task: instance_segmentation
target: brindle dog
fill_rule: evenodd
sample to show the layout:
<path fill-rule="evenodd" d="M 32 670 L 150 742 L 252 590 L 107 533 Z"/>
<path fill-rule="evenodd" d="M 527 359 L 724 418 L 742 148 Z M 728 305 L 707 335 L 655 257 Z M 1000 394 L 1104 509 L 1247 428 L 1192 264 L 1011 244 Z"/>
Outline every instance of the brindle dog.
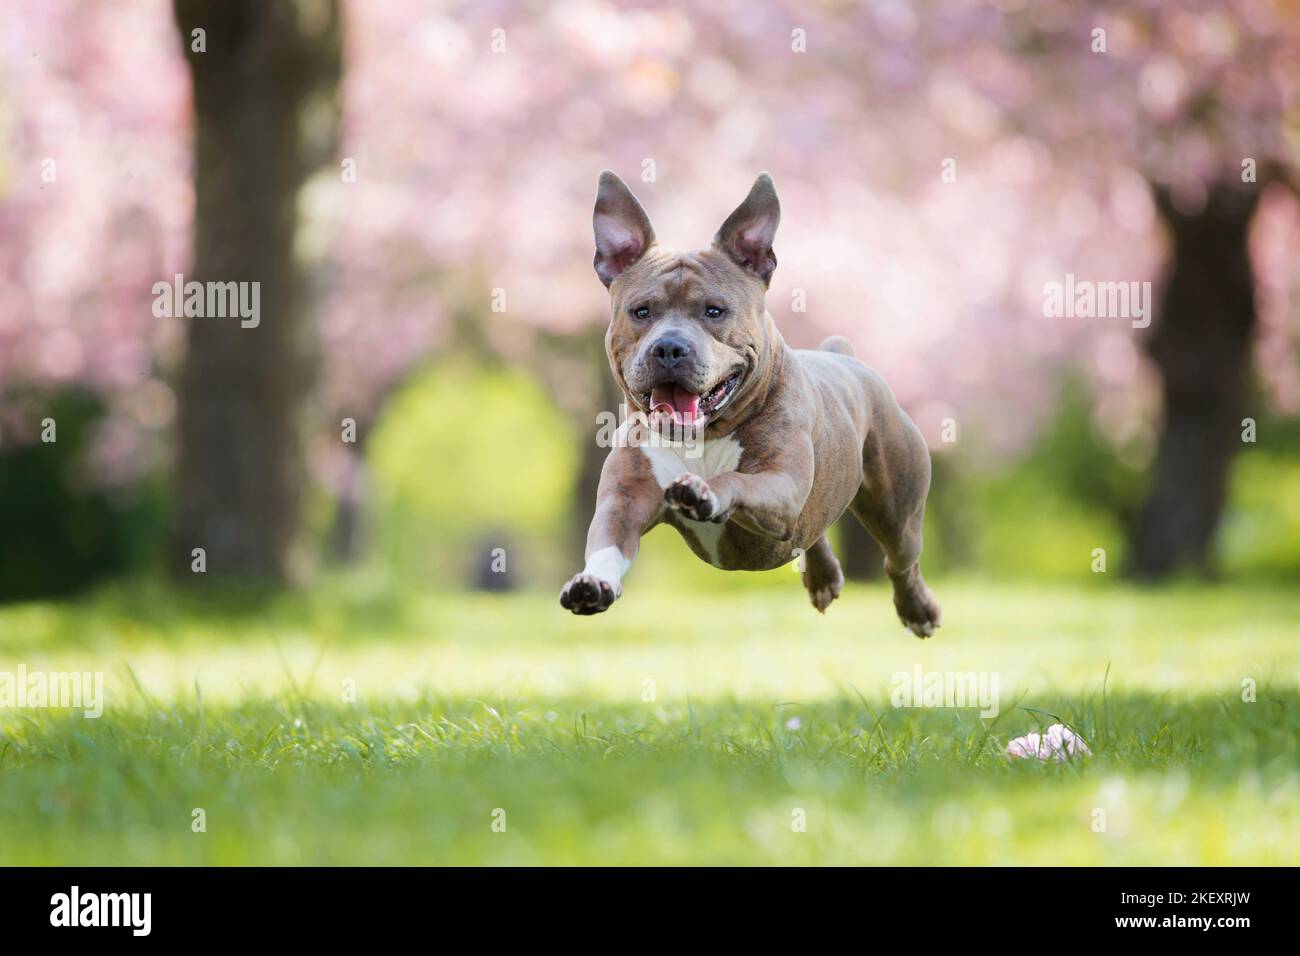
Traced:
<path fill-rule="evenodd" d="M 645 532 L 662 521 L 675 527 L 698 557 L 722 569 L 765 570 L 804 558 L 803 581 L 813 605 L 822 613 L 840 593 L 844 578 L 825 533 L 847 508 L 881 544 L 898 614 L 912 633 L 927 638 L 940 624 L 940 608 L 919 573 L 923 517 L 931 470 L 926 442 L 879 375 L 854 357 L 848 340 L 832 336 L 817 350 L 793 350 L 786 345 L 764 303 L 776 262 L 772 247 L 780 215 L 773 181 L 760 174 L 744 202 L 724 221 L 708 249 L 682 253 L 659 247 L 647 214 L 622 180 L 608 170 L 600 175 L 594 214 L 595 270 L 612 295 L 612 320 L 605 340 L 612 372 L 635 415 L 621 428 L 604 465 L 586 548 L 586 567 L 563 587 L 559 603 L 577 615 L 604 612 L 621 595 L 621 582 Z"/>

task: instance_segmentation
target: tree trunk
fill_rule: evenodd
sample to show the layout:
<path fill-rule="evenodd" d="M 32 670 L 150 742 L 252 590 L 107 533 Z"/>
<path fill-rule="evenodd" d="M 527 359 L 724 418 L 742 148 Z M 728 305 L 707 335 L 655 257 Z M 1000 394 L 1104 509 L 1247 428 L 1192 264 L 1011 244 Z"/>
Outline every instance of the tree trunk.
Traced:
<path fill-rule="evenodd" d="M 883 577 L 884 554 L 879 544 L 852 514 L 846 511 L 837 523 L 839 528 L 839 540 L 836 549 L 844 576 L 850 580 L 872 580 Z"/>
<path fill-rule="evenodd" d="M 326 541 L 326 553 L 330 562 L 339 565 L 350 565 L 359 561 L 366 549 L 366 505 L 369 482 L 369 473 L 366 458 L 366 442 L 371 424 L 358 422 L 356 445 L 344 448 L 347 455 L 346 468 L 340 478 L 335 497 L 335 510 Z"/>
<path fill-rule="evenodd" d="M 581 455 L 575 489 L 574 518 L 573 533 L 569 550 L 579 567 L 583 563 L 588 529 L 595 512 L 597 492 L 602 469 L 610 449 L 597 443 L 598 431 L 596 417 L 600 412 L 611 412 L 618 416 L 623 396 L 612 376 L 604 343 L 605 329 L 600 329 L 580 335 L 578 346 L 588 358 L 594 373 L 595 388 L 588 414 L 580 424 Z"/>
<path fill-rule="evenodd" d="M 1164 412 L 1152 486 L 1137 526 L 1131 571 L 1139 578 L 1159 578 L 1186 567 L 1208 574 L 1212 569 L 1212 540 L 1225 503 L 1230 462 L 1240 443 L 1242 408 L 1256 318 L 1247 235 L 1260 187 L 1223 184 L 1211 188 L 1204 209 L 1195 215 L 1180 214 L 1167 191 L 1156 189 L 1157 205 L 1172 231 L 1173 264 L 1163 301 L 1146 346 L 1162 376 Z"/>
<path fill-rule="evenodd" d="M 340 60 L 339 16 L 335 0 L 311 3 L 300 0 L 174 0 L 175 15 L 191 73 L 196 121 L 195 172 L 196 220 L 195 265 L 186 281 L 259 283 L 260 311 L 257 327 L 242 327 L 240 316 L 189 318 L 188 351 L 179 382 L 179 451 L 172 553 L 177 576 L 189 578 L 193 548 L 204 548 L 208 575 L 275 584 L 287 578 L 289 549 L 298 527 L 302 476 L 301 419 L 315 369 L 314 333 L 308 317 L 306 270 L 294 256 L 297 194 L 308 176 L 331 158 L 337 131 Z M 202 31 L 203 51 L 196 51 L 196 31 Z"/>

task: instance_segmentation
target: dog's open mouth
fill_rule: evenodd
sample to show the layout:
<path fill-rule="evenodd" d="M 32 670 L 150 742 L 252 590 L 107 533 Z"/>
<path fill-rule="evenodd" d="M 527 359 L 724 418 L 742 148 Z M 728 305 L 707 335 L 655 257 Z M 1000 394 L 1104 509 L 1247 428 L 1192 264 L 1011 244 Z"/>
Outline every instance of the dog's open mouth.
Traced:
<path fill-rule="evenodd" d="M 710 389 L 702 394 L 697 394 L 674 382 L 667 382 L 656 385 L 645 397 L 645 403 L 653 416 L 659 414 L 670 418 L 672 422 L 680 426 L 702 424 L 716 415 L 727 403 L 743 377 L 743 369 L 737 369 L 726 376 Z"/>

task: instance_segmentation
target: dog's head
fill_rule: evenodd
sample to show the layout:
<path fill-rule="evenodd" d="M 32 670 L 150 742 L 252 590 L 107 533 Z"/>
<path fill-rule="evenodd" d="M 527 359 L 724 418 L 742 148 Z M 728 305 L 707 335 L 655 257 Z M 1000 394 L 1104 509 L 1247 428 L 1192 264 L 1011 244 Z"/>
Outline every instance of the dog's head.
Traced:
<path fill-rule="evenodd" d="M 765 309 L 765 294 L 777 261 L 771 248 L 780 216 L 778 199 L 770 176 L 760 174 L 743 203 L 725 220 L 708 248 L 683 254 L 658 247 L 652 225 L 637 199 L 619 177 L 607 170 L 601 174 L 593 217 L 596 272 L 612 294 L 612 319 L 605 343 L 615 378 L 632 403 L 656 421 L 698 428 L 738 417 L 745 407 L 765 396 L 781 339 Z"/>

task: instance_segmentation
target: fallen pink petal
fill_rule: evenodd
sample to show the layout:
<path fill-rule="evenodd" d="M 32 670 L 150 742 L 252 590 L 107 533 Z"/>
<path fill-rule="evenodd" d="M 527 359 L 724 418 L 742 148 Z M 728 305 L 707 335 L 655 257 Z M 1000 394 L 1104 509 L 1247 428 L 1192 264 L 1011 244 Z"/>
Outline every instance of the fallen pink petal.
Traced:
<path fill-rule="evenodd" d="M 1091 755 L 1091 751 L 1084 740 L 1067 727 L 1058 723 L 1050 726 L 1044 734 L 1033 732 L 1009 741 L 1005 751 L 1009 756 L 1021 758 L 1036 758 L 1042 761 L 1051 759 L 1065 760 L 1071 757 Z"/>

